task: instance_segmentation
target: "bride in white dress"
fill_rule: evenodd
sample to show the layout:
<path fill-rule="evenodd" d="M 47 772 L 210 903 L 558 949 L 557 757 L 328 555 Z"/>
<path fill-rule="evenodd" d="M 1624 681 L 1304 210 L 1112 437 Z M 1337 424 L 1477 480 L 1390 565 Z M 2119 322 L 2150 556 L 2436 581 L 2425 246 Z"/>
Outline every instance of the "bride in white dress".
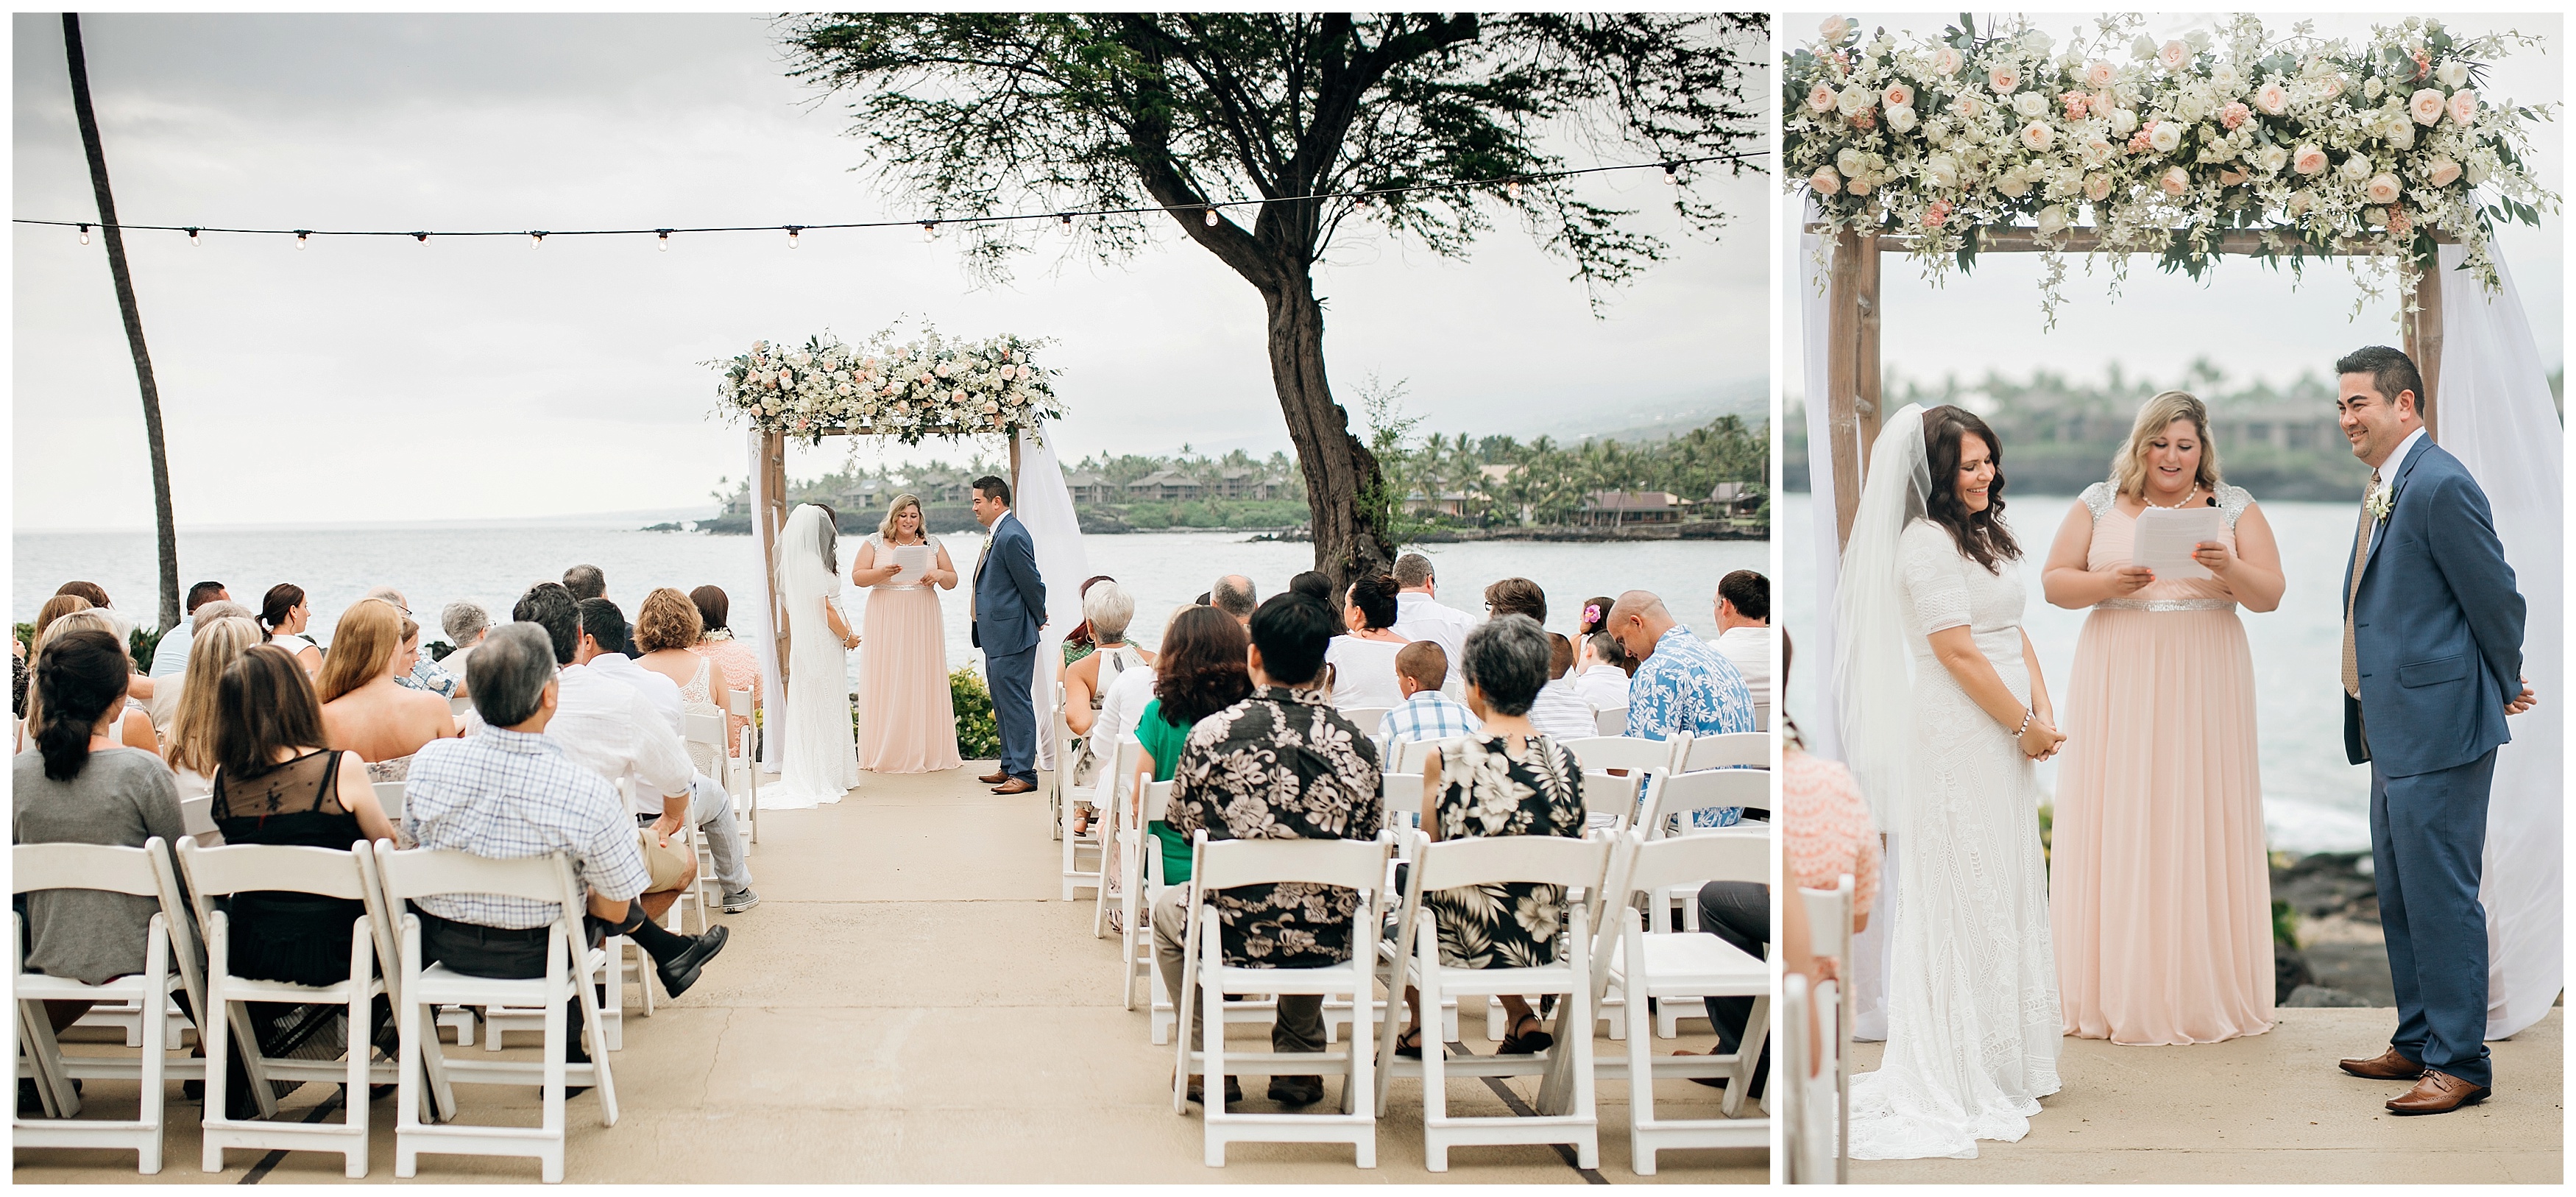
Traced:
<path fill-rule="evenodd" d="M 2061 1028 L 2033 765 L 2062 744 L 2043 679 L 2020 623 L 2026 600 L 2015 546 L 2002 520 L 2000 446 L 1984 422 L 1960 408 L 1910 405 L 1890 418 L 1877 439 L 1839 581 L 1836 686 L 1850 763 L 1888 841 L 1896 892 L 1886 1048 L 1880 1068 L 1851 1080 L 1849 1141 L 1854 1159 L 1975 1158 L 1977 1139 L 2019 1140 L 2043 1097 L 2060 1089 L 2056 1065 Z"/>
<path fill-rule="evenodd" d="M 847 653 L 858 641 L 837 607 L 841 579 L 836 557 L 837 531 L 828 508 L 805 503 L 793 510 L 782 533 L 778 574 L 790 639 L 780 781 L 760 787 L 759 802 L 764 809 L 798 809 L 839 802 L 859 781 L 848 692 Z"/>

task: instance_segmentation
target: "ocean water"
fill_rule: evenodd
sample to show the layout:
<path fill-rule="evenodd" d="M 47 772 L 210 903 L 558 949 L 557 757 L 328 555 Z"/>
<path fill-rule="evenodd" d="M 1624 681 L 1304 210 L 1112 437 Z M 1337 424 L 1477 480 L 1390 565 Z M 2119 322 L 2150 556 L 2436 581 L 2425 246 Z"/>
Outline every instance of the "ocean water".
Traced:
<path fill-rule="evenodd" d="M 235 598 L 253 609 L 275 582 L 294 582 L 308 592 L 314 636 L 326 643 L 339 612 L 379 584 L 400 589 L 431 639 L 441 639 L 437 612 L 450 600 L 475 600 L 502 620 L 523 590 L 578 563 L 598 564 L 630 621 L 648 590 L 665 584 L 685 591 L 710 582 L 729 592 L 737 630 L 749 628 L 764 585 L 754 537 L 645 532 L 568 520 L 561 524 L 182 531 L 179 542 L 180 585 L 221 579 Z M 1571 634 L 1585 597 L 1642 588 L 1661 594 L 1685 626 L 1714 637 L 1713 595 L 1719 578 L 1733 569 L 1769 570 L 1767 541 L 1605 543 L 1476 542 L 1422 547 L 1435 563 L 1442 602 L 1479 615 L 1483 587 L 1502 576 L 1525 576 L 1539 582 L 1551 600 L 1548 627 Z M 1265 598 L 1312 564 L 1312 547 L 1302 543 L 1251 542 L 1239 531 L 1088 536 L 1083 543 L 1092 573 L 1113 576 L 1137 594 L 1136 638 L 1151 646 L 1171 608 L 1192 601 L 1218 577 L 1233 572 L 1250 577 Z M 156 552 L 150 532 L 20 533 L 13 537 L 12 620 L 28 621 L 65 580 L 89 580 L 106 588 L 117 608 L 149 622 L 157 608 Z M 963 586 L 941 594 L 948 661 L 952 668 L 979 660 L 969 642 Z M 974 533 L 941 537 L 958 571 L 969 578 L 982 538 Z M 851 592 L 843 605 L 854 621 L 863 617 L 864 598 Z M 855 552 L 856 536 L 844 534 L 843 553 Z"/>
<path fill-rule="evenodd" d="M 2367 850 L 2368 846 L 2368 769 L 2345 761 L 2340 694 L 2341 609 L 2336 593 L 2349 557 L 2356 510 L 2348 503 L 2260 503 L 2281 545 L 2287 588 L 2279 610 L 2261 614 L 2240 611 L 2251 648 L 2257 685 L 2257 720 L 2265 822 L 2272 849 L 2299 852 Z M 2074 498 L 2013 496 L 2010 519 L 2027 553 L 2021 564 L 2030 600 L 2024 624 L 2054 695 L 2066 693 L 2077 638 L 2087 613 L 2054 607 L 2041 600 L 2041 568 L 2049 542 Z M 1794 640 L 1815 627 L 1815 506 L 1807 493 L 1781 494 L 1775 509 L 1787 583 L 1780 605 L 1783 625 Z M 1793 718 L 1821 700 L 1825 664 L 1818 655 L 1801 652 L 1794 657 L 1786 707 Z M 2051 761 L 2038 766 L 2042 789 L 2054 794 L 2057 766 Z"/>

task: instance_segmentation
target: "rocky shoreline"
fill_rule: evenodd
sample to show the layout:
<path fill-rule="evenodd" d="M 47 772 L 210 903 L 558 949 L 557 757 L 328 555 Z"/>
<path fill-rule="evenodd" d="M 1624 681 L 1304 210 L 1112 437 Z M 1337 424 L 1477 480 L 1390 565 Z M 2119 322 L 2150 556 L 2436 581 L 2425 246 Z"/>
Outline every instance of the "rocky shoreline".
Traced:
<path fill-rule="evenodd" d="M 2275 931 L 2276 1005 L 2287 1008 L 2342 1007 L 2391 1007 L 2395 1003 L 2369 852 L 2315 853 L 2301 857 L 2275 852 L 2270 869 Z"/>

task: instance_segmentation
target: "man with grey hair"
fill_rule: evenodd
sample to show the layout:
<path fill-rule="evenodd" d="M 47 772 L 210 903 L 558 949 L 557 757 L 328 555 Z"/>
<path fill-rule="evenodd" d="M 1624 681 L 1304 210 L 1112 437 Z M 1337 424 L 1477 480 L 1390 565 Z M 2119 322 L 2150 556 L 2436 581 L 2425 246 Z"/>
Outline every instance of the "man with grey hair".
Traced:
<path fill-rule="evenodd" d="M 1634 589 L 1619 596 L 1608 615 L 1607 627 L 1626 655 L 1641 662 L 1630 683 L 1627 736 L 1663 740 L 1682 734 L 1705 736 L 1756 731 L 1753 699 L 1739 671 L 1722 654 L 1677 622 L 1656 594 Z M 1741 808 L 1713 808 L 1692 813 L 1695 826 L 1733 826 L 1741 816 Z"/>
<path fill-rule="evenodd" d="M 605 597 L 606 589 L 604 573 L 599 566 L 588 564 L 579 564 L 567 569 L 562 577 L 562 585 L 572 593 L 576 602 L 586 599 Z"/>
<path fill-rule="evenodd" d="M 450 670 L 424 652 L 419 654 L 411 671 L 395 678 L 396 684 L 451 699 L 458 693 L 461 675 Z M 388 602 L 419 627 L 402 592 L 389 586 L 377 586 L 366 593 L 364 599 Z"/>
<path fill-rule="evenodd" d="M 487 610 L 478 603 L 461 600 L 447 604 L 441 611 L 441 625 L 454 649 L 439 663 L 461 682 L 458 688 L 450 697 L 452 704 L 470 698 L 470 654 L 487 633 L 491 621 Z"/>
<path fill-rule="evenodd" d="M 630 936 L 652 958 L 666 991 L 675 999 L 693 985 L 705 964 L 724 948 L 730 932 L 720 924 L 697 936 L 677 935 L 653 923 L 640 899 L 649 882 L 633 824 L 608 780 L 573 759 L 546 731 L 559 709 L 561 690 L 552 639 L 537 623 L 515 623 L 493 630 L 470 662 L 470 685 L 484 727 L 471 737 L 434 740 L 414 757 L 406 787 L 404 830 L 420 848 L 463 852 L 491 859 L 523 859 L 561 852 L 569 856 L 586 897 L 585 930 L 594 946 L 609 932 Z M 467 975 L 506 978 L 543 977 L 558 904 L 489 895 L 447 894 L 417 900 L 423 958 Z M 571 1003 L 568 1060 L 583 1062 L 580 1004 Z"/>
<path fill-rule="evenodd" d="M 1391 630 L 1411 641 L 1429 641 L 1440 646 L 1448 662 L 1462 662 L 1464 636 L 1477 624 L 1473 616 L 1436 601 L 1437 578 L 1429 558 L 1421 553 L 1405 553 L 1397 558 L 1392 571 L 1398 587 L 1398 614 Z"/>
<path fill-rule="evenodd" d="M 1230 574 L 1221 577 L 1212 585 L 1209 594 L 1210 605 L 1222 611 L 1247 626 L 1258 604 L 1254 583 L 1244 575 Z"/>

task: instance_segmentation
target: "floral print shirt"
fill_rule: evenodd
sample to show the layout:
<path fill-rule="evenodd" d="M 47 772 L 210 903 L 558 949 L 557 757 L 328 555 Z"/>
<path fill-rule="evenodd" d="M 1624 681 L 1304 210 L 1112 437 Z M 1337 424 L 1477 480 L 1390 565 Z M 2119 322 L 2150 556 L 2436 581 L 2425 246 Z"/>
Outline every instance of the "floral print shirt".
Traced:
<path fill-rule="evenodd" d="M 1737 668 L 1714 648 L 1678 624 L 1659 636 L 1653 649 L 1631 680 L 1626 735 L 1662 741 L 1686 732 L 1696 737 L 1757 731 L 1752 694 Z M 1733 826 L 1740 820 L 1741 808 L 1727 807 L 1691 812 L 1694 826 Z"/>
<path fill-rule="evenodd" d="M 1529 739 L 1522 760 L 1507 755 L 1504 738 L 1456 740 L 1443 745 L 1442 790 L 1436 809 L 1440 839 L 1525 835 L 1581 838 L 1585 827 L 1581 768 L 1571 751 L 1543 734 Z M 1423 900 L 1436 922 L 1440 962 L 1449 967 L 1540 967 L 1554 962 L 1564 927 L 1565 895 L 1561 886 L 1529 882 L 1504 882 L 1431 891 Z"/>
<path fill-rule="evenodd" d="M 1270 687 L 1193 725 L 1175 771 L 1166 821 L 1185 842 L 1203 828 L 1211 840 L 1263 838 L 1373 839 L 1383 822 L 1381 770 L 1375 745 L 1366 734 L 1328 705 L 1326 690 Z M 1223 955 L 1229 965 L 1261 967 L 1326 967 L 1351 957 L 1350 926 L 1359 895 L 1349 888 L 1296 883 L 1255 884 L 1217 892 L 1211 898 L 1220 920 Z"/>

